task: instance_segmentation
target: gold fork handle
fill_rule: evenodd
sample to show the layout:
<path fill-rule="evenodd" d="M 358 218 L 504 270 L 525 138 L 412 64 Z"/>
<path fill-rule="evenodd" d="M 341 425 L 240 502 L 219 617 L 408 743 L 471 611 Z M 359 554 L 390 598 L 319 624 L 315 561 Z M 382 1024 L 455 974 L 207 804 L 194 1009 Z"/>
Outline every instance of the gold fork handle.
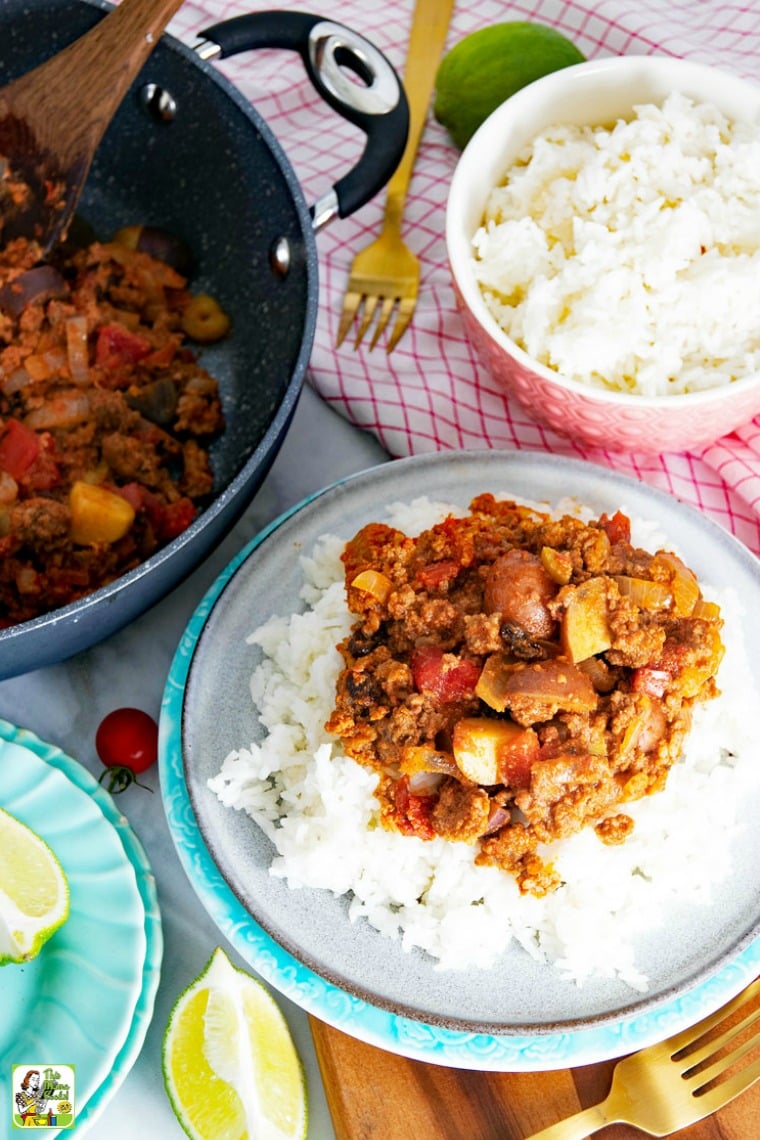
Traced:
<path fill-rule="evenodd" d="M 592 1106 L 570 1117 L 556 1123 L 526 1138 L 526 1140 L 582 1140 L 607 1125 L 621 1120 L 620 1115 L 612 1115 L 607 1112 L 607 1105 L 605 1101 L 600 1104 Z"/>
<path fill-rule="evenodd" d="M 409 107 L 410 118 L 408 139 L 403 156 L 387 186 L 386 221 L 399 226 L 421 135 L 426 121 L 438 65 L 444 48 L 454 0 L 416 0 L 412 21 L 404 80 Z"/>

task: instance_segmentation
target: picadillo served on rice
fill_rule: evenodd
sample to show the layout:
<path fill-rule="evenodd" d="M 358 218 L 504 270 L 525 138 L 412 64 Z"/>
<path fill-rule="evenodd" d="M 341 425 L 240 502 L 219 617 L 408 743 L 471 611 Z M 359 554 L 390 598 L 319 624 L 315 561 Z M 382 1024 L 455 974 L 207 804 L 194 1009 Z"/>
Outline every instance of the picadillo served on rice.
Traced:
<path fill-rule="evenodd" d="M 250 692 L 265 735 L 229 754 L 210 786 L 224 804 L 248 812 L 278 850 L 270 871 L 293 887 L 320 887 L 350 898 L 350 919 L 364 918 L 381 933 L 434 956 L 440 969 L 489 968 L 514 944 L 578 982 L 592 976 L 617 976 L 642 991 L 648 983 L 636 965 L 636 943 L 665 920 L 668 905 L 688 886 L 696 907 L 706 905 L 731 868 L 731 842 L 744 790 L 753 780 L 746 709 L 753 690 L 743 651 L 738 598 L 698 582 L 654 524 L 617 514 L 596 519 L 567 501 L 551 512 L 483 494 L 468 511 L 424 499 L 394 506 L 355 536 L 325 536 L 303 563 L 302 611 L 272 618 L 247 639 L 265 655 L 253 672 Z"/>

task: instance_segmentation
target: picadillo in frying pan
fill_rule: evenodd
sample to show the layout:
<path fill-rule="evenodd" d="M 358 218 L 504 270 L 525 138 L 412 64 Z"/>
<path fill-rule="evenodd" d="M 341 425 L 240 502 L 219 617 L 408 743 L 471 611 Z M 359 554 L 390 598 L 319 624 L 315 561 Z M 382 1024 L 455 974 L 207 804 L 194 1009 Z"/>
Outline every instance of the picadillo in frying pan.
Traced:
<path fill-rule="evenodd" d="M 214 295 L 232 318 L 233 334 L 202 352 L 200 361 L 219 382 L 227 427 L 211 449 L 216 481 L 213 501 L 185 532 L 137 568 L 88 597 L 36 619 L 0 631 L 0 678 L 14 676 L 68 658 L 121 628 L 159 600 L 209 554 L 236 521 L 263 480 L 285 436 L 297 402 L 312 347 L 318 303 L 317 231 L 333 218 L 354 213 L 385 185 L 403 153 L 409 123 L 404 90 L 386 58 L 367 40 L 334 21 L 301 12 L 266 11 L 245 15 L 204 30 L 195 49 L 164 35 L 124 101 L 99 147 L 79 207 L 79 217 L 98 238 L 108 239 L 119 227 L 139 223 L 158 226 L 179 237 L 193 252 L 196 264 L 191 289 Z M 211 62 L 259 46 L 299 51 L 310 79 L 326 102 L 366 134 L 366 145 L 355 167 L 342 175 L 320 201 L 309 207 L 283 150 L 259 114 Z M 93 26 L 111 7 L 95 0 L 5 0 L 0 7 L 0 85 L 33 68 Z"/>

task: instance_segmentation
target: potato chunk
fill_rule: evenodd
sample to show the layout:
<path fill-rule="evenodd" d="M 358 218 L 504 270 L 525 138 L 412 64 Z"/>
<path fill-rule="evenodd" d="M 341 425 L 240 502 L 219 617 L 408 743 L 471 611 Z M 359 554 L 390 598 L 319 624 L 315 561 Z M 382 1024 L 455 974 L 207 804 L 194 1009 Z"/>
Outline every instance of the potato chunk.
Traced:
<path fill-rule="evenodd" d="M 512 787 L 528 787 L 531 764 L 539 757 L 539 741 L 534 731 L 507 720 L 499 720 L 483 717 L 461 718 L 455 725 L 453 731 L 453 751 L 456 764 L 466 777 L 476 783 L 487 786 L 506 784 Z"/>
<path fill-rule="evenodd" d="M 560 639 L 564 652 L 573 663 L 581 662 L 610 648 L 613 643 L 607 615 L 607 584 L 603 578 L 591 578 L 576 587 L 570 588 L 564 598 L 564 611 L 562 615 L 560 630 Z"/>
<path fill-rule="evenodd" d="M 72 486 L 69 497 L 71 516 L 70 538 L 73 543 L 83 545 L 98 543 L 110 544 L 116 542 L 126 534 L 135 519 L 135 511 L 128 501 L 118 494 L 98 485 L 92 485 L 82 481 L 75 481 Z"/>
<path fill-rule="evenodd" d="M 493 654 L 486 661 L 475 689 L 475 694 L 497 712 L 513 711 L 519 706 L 529 705 L 536 710 L 532 720 L 548 720 L 560 709 L 570 712 L 587 712 L 596 707 L 597 696 L 589 677 L 568 660 L 560 657 L 528 664 L 510 661 L 501 654 Z"/>

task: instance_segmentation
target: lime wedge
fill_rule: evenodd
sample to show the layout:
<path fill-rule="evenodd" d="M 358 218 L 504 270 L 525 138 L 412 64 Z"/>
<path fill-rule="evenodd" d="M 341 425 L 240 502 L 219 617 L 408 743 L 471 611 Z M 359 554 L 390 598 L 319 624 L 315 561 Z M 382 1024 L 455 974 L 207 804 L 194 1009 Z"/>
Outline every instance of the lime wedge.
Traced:
<path fill-rule="evenodd" d="M 201 974 L 181 994 L 170 1016 L 164 1036 L 163 1067 L 166 1091 L 179 1122 L 191 1140 L 304 1140 L 307 1127 L 307 1096 L 303 1067 L 281 1010 L 263 985 L 231 963 L 223 950 L 217 948 Z"/>
<path fill-rule="evenodd" d="M 28 961 L 36 956 L 44 944 L 65 921 L 69 913 L 69 893 L 68 884 L 59 860 L 44 840 L 22 822 L 4 810 L 0 808 L 0 965 Z"/>

